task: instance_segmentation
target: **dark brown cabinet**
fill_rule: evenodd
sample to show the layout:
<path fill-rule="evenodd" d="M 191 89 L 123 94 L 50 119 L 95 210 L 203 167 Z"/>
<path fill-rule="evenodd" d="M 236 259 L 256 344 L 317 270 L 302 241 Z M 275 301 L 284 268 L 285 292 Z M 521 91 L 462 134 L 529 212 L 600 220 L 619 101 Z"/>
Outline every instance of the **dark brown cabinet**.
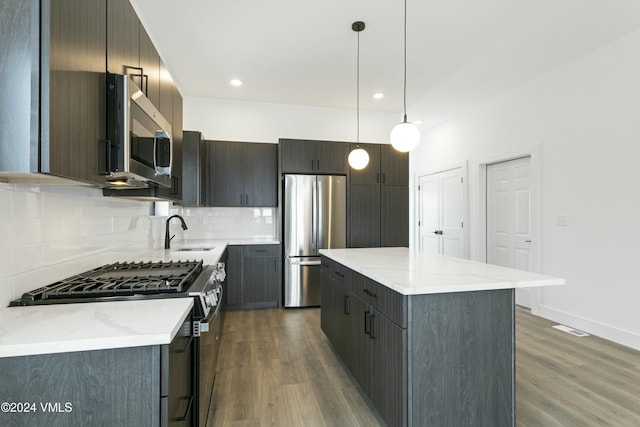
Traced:
<path fill-rule="evenodd" d="M 78 179 L 86 182 L 101 183 L 103 179 L 99 172 L 99 142 L 105 136 L 106 123 L 105 108 L 106 92 L 104 72 L 104 64 L 106 40 L 106 10 L 102 1 L 98 0 L 85 1 L 81 0 L 63 1 L 53 0 L 42 4 L 42 15 L 41 40 L 42 46 L 40 86 L 41 90 L 41 131 L 42 149 L 40 158 L 41 172 Z"/>
<path fill-rule="evenodd" d="M 136 84 L 140 87 L 155 106 L 162 112 L 160 105 L 160 90 L 161 85 L 160 70 L 160 57 L 148 34 L 138 18 L 129 0 L 108 0 L 107 5 L 107 71 L 111 73 L 130 75 Z M 167 116 L 163 113 L 164 117 L 171 122 L 171 115 Z"/>
<path fill-rule="evenodd" d="M 347 160 L 349 151 L 349 144 L 341 142 L 307 140 L 279 139 L 281 169 L 281 173 L 324 174 L 346 175 L 349 169 Z"/>
<path fill-rule="evenodd" d="M 183 131 L 182 162 L 182 204 L 185 206 L 204 206 L 206 198 L 205 185 L 206 180 L 205 175 L 206 171 L 205 167 L 206 163 L 206 146 L 201 133 L 197 131 Z"/>
<path fill-rule="evenodd" d="M 391 145 L 385 144 L 359 144 L 360 148 L 364 149 L 368 152 L 370 160 L 368 166 L 361 170 L 350 169 L 350 183 L 353 185 L 388 185 L 407 186 L 409 174 L 409 158 L 408 153 L 401 153 L 394 149 Z M 356 149 L 356 144 L 351 144 L 350 150 Z"/>
<path fill-rule="evenodd" d="M 407 338 L 407 298 L 365 277 L 326 257 L 321 258 L 322 305 L 320 326 L 341 359 L 385 421 L 390 426 L 406 426 L 407 384 L 406 342 Z"/>
<path fill-rule="evenodd" d="M 321 262 L 321 303 L 323 310 L 321 313 L 321 327 L 325 334 L 333 344 L 336 351 L 343 361 L 350 367 L 350 337 L 352 309 L 351 280 L 351 270 L 348 269 L 324 257 Z"/>
<path fill-rule="evenodd" d="M 226 207 L 260 207 L 277 206 L 277 145 L 270 144 L 218 141 L 207 141 L 208 154 L 207 193 L 207 206 Z"/>
<path fill-rule="evenodd" d="M 281 267 L 280 245 L 233 245 L 228 247 L 227 280 L 227 304 L 230 309 L 237 308 L 250 308 L 277 307 L 280 298 L 281 278 Z"/>
<path fill-rule="evenodd" d="M 0 393 L 7 402 L 37 402 L 32 405 L 57 405 L 46 410 L 39 406 L 29 412 L 2 413 L 2 426 L 78 426 L 91 425 L 114 426 L 166 426 L 170 425 L 191 426 L 194 405 L 189 404 L 193 396 L 193 341 L 191 337 L 191 318 L 181 325 L 176 336 L 170 344 L 0 358 L 0 371 L 3 375 L 0 384 Z"/>
<path fill-rule="evenodd" d="M 350 318 L 349 326 L 350 344 L 346 359 L 339 349 L 343 345 L 340 336 L 327 325 L 335 325 L 336 319 L 331 319 L 343 310 L 342 302 L 335 298 L 323 298 L 321 312 L 322 329 L 342 360 L 388 426 L 427 425 L 514 426 L 514 321 L 513 289 L 476 292 L 458 292 L 412 295 L 403 295 L 355 271 L 351 271 Z M 334 286 L 335 280 L 329 273 L 321 275 L 323 293 Z M 324 256 L 322 260 L 323 268 L 337 271 L 344 266 Z"/>
<path fill-rule="evenodd" d="M 141 88 L 152 103 L 160 109 L 160 57 L 147 32 L 139 22 L 139 65 L 143 78 L 143 86 Z M 171 121 L 171 116 L 165 116 L 167 120 Z"/>
<path fill-rule="evenodd" d="M 407 154 L 397 152 L 392 146 L 384 144 L 359 144 L 370 154 L 370 164 L 361 171 L 350 169 L 349 220 L 349 247 L 389 247 L 408 246 L 409 232 L 409 163 Z M 356 148 L 354 143 L 351 148 Z"/>

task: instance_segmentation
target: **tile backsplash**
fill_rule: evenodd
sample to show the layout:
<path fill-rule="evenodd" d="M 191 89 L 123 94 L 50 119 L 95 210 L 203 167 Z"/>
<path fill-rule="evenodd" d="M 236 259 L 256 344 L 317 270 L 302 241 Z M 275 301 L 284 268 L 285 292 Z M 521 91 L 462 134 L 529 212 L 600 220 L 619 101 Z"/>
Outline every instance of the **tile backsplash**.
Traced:
<path fill-rule="evenodd" d="M 192 208 L 172 207 L 167 203 L 162 203 L 155 216 L 151 215 L 152 203 L 115 198 L 103 197 L 101 189 L 79 186 L 36 185 L 0 183 L 0 310 L 25 292 L 46 284 L 113 262 L 122 261 L 144 255 L 148 250 L 162 248 L 167 214 L 181 214 L 190 228 L 184 232 L 178 224 L 172 224 L 171 232 L 179 239 L 237 239 L 252 238 L 277 239 L 277 208 Z"/>
<path fill-rule="evenodd" d="M 165 218 L 149 216 L 151 203 L 103 197 L 100 189 L 78 186 L 67 186 L 8 184 L 0 183 L 0 308 L 5 307 L 9 301 L 34 288 L 105 264 L 130 258 L 160 245 Z"/>
<path fill-rule="evenodd" d="M 176 235 L 176 239 L 256 239 L 272 239 L 277 240 L 277 208 L 212 208 L 174 207 L 170 209 L 170 214 L 179 214 L 184 218 L 189 228 L 184 232 L 178 225 L 172 229 Z"/>

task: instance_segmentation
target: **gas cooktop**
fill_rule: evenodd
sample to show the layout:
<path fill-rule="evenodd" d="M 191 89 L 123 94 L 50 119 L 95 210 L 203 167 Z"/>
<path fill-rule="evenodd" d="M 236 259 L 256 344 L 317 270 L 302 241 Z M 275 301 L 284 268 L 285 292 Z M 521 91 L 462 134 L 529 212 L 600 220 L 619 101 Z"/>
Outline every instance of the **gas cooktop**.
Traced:
<path fill-rule="evenodd" d="M 103 266 L 45 286 L 23 294 L 21 298 L 11 302 L 9 306 L 18 306 L 61 303 L 67 302 L 98 301 L 114 298 L 122 299 L 146 296 L 172 296 L 186 292 L 202 271 L 203 267 L 203 261 L 179 261 L 177 262 L 158 262 L 116 263 Z"/>

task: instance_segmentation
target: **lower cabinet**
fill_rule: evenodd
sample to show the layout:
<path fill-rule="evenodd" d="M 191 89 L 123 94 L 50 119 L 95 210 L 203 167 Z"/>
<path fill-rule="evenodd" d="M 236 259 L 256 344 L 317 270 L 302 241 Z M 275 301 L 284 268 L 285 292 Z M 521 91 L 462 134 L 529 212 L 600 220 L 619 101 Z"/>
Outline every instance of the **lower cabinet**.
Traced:
<path fill-rule="evenodd" d="M 227 279 L 227 305 L 228 309 L 241 308 L 252 308 L 277 307 L 280 300 L 281 286 L 281 264 L 280 245 L 233 245 L 228 248 Z"/>
<path fill-rule="evenodd" d="M 322 286 L 321 327 L 337 353 L 380 415 L 387 426 L 472 426 L 513 427 L 515 423 L 514 365 L 515 339 L 514 289 L 506 289 L 478 292 L 458 292 L 435 294 L 404 295 L 322 256 Z M 346 345 L 344 336 L 349 337 Z"/>
<path fill-rule="evenodd" d="M 321 327 L 337 353 L 371 401 L 389 427 L 406 425 L 407 385 L 407 372 L 406 353 L 407 329 L 396 324 L 383 314 L 392 305 L 386 300 L 395 300 L 395 295 L 389 296 L 366 283 L 367 278 L 323 256 L 321 267 L 322 294 Z M 359 290 L 364 292 L 365 298 L 358 297 Z"/>
<path fill-rule="evenodd" d="M 4 426 L 151 426 L 155 427 L 174 426 L 191 426 L 194 414 L 193 390 L 191 322 L 189 317 L 171 344 L 87 351 L 0 358 L 0 370 L 2 377 L 0 384 L 0 395 L 5 403 L 14 404 L 15 412 L 0 413 L 0 424 Z"/>

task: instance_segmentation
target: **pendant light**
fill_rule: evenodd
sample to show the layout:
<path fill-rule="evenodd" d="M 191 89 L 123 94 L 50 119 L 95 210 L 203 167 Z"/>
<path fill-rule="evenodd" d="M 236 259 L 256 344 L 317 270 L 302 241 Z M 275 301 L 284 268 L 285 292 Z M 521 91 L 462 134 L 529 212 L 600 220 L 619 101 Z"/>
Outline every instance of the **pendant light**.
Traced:
<path fill-rule="evenodd" d="M 390 133 L 390 141 L 392 145 L 397 151 L 404 152 L 410 151 L 418 145 L 420 138 L 420 131 L 416 125 L 407 121 L 406 106 L 406 78 L 407 74 L 406 67 L 406 60 L 407 16 L 407 0 L 404 0 L 404 72 L 403 95 L 404 99 L 403 122 L 395 126 Z"/>
<path fill-rule="evenodd" d="M 359 68 L 360 46 L 359 40 L 360 34 L 365 28 L 365 23 L 361 21 L 357 21 L 352 24 L 352 30 L 356 32 L 358 36 L 357 41 L 357 115 L 357 131 L 356 148 L 351 151 L 348 157 L 348 162 L 351 168 L 358 170 L 364 169 L 369 164 L 369 156 L 366 150 L 358 146 L 360 141 L 359 136 Z"/>

